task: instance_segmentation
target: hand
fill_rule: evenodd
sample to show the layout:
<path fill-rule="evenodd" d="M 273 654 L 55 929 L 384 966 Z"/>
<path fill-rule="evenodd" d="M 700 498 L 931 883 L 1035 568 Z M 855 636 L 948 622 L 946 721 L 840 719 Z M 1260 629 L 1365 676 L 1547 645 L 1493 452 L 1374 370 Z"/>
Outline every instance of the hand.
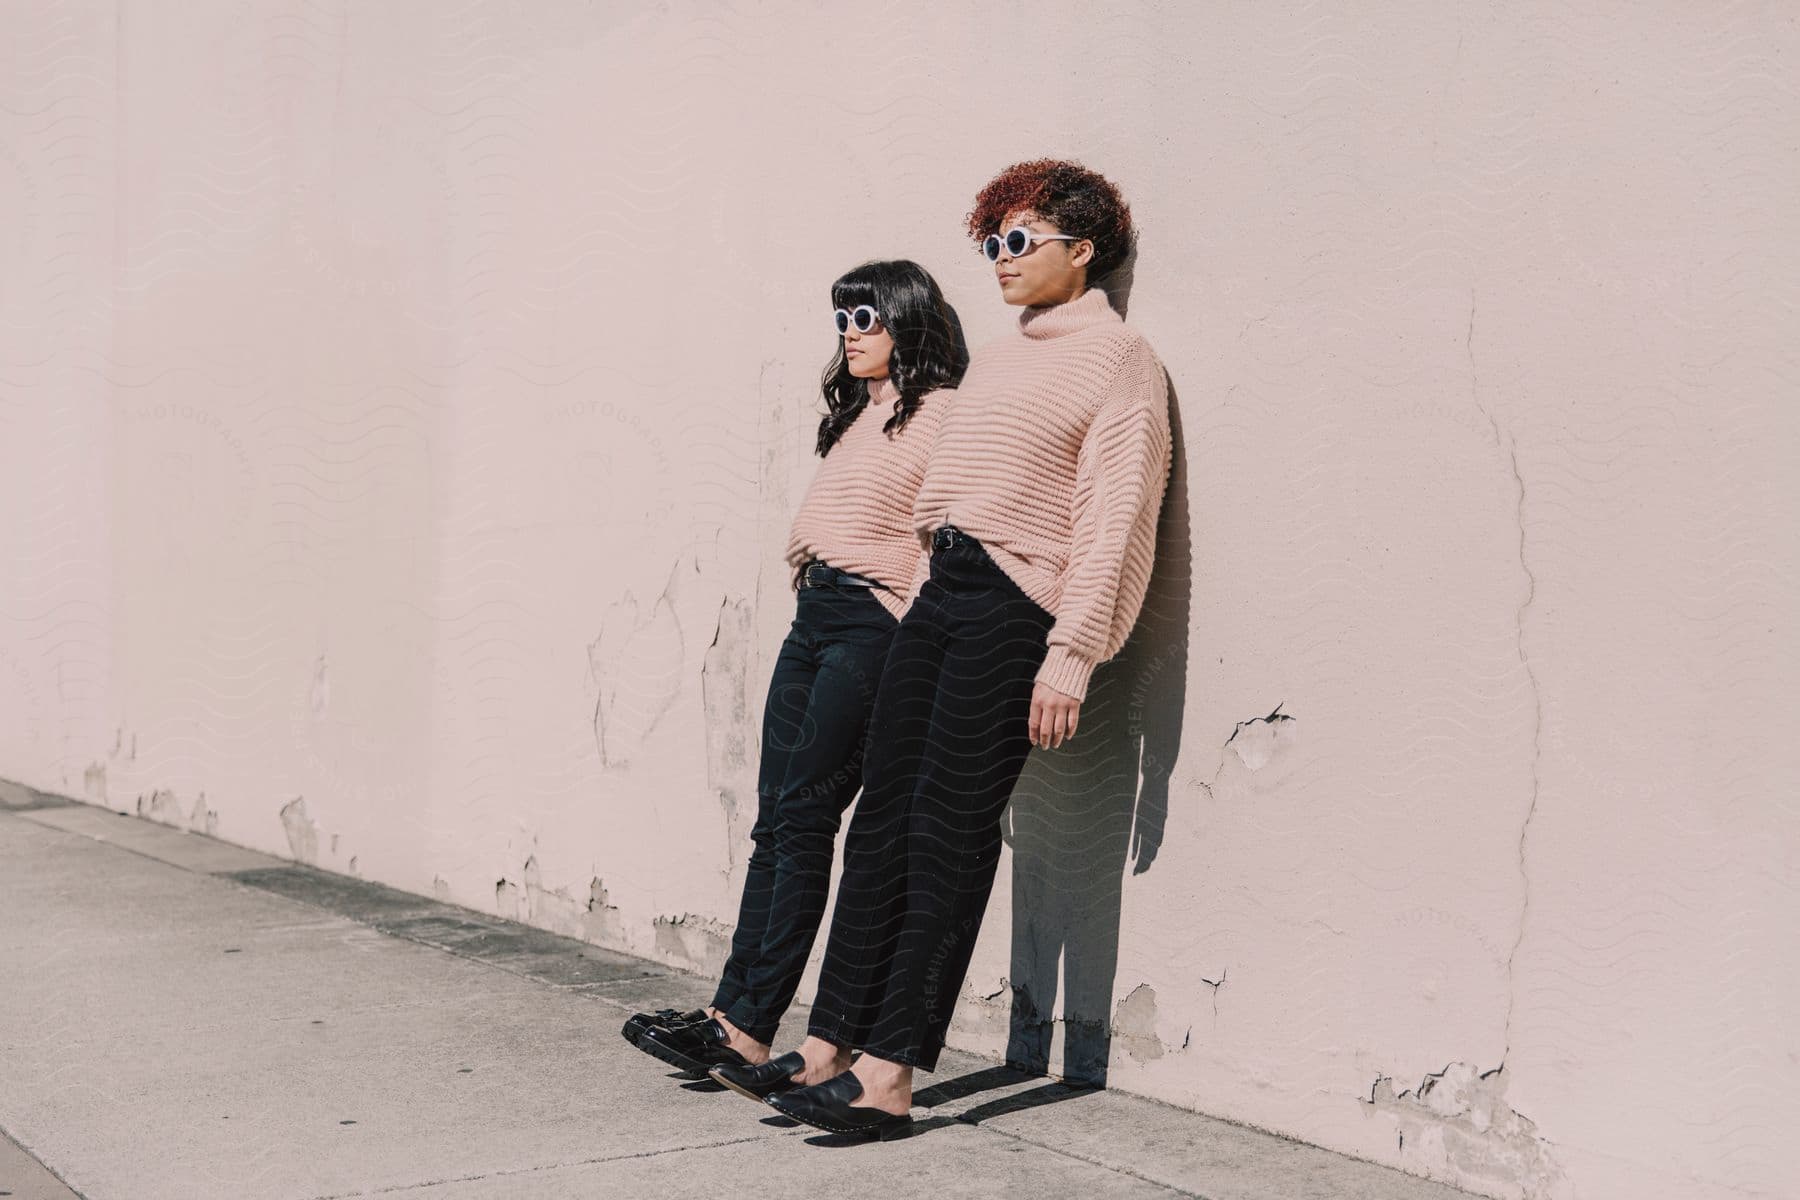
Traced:
<path fill-rule="evenodd" d="M 1144 828 L 1144 823 L 1140 820 L 1135 823 L 1131 836 L 1129 859 L 1133 865 L 1131 874 L 1136 875 L 1146 872 L 1155 860 L 1161 839 Z"/>
<path fill-rule="evenodd" d="M 1029 735 L 1032 745 L 1042 748 L 1055 748 L 1073 736 L 1077 727 L 1081 701 L 1058 691 L 1038 681 L 1034 686 L 1030 712 Z"/>

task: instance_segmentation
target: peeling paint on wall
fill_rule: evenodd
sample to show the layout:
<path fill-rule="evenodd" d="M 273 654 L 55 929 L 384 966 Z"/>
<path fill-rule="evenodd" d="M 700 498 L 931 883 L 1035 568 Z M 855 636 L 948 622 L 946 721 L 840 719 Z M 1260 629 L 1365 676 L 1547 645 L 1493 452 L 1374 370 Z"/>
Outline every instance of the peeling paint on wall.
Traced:
<path fill-rule="evenodd" d="M 618 907 L 610 903 L 609 893 L 600 877 L 595 877 L 590 881 L 589 895 L 583 917 L 581 937 L 602 946 L 617 949 L 625 949 L 629 944 Z"/>
<path fill-rule="evenodd" d="M 186 818 L 173 792 L 166 789 L 155 789 L 148 796 L 138 795 L 135 807 L 137 815 L 163 824 L 180 826 L 185 824 Z"/>
<path fill-rule="evenodd" d="M 1116 1007 L 1113 1022 L 1114 1040 L 1128 1055 L 1141 1063 L 1161 1058 L 1165 1048 L 1156 1033 L 1157 1008 L 1155 990 L 1147 984 L 1140 984 Z"/>
<path fill-rule="evenodd" d="M 585 906 L 576 900 L 563 888 L 546 889 L 543 885 L 540 865 L 534 855 L 527 858 L 521 873 L 525 898 L 525 921 L 533 926 L 571 937 L 580 937 L 584 926 Z"/>
<path fill-rule="evenodd" d="M 755 617 L 749 600 L 727 597 L 722 601 L 714 636 L 705 657 L 702 674 L 708 782 L 718 798 L 726 818 L 726 847 L 737 849 L 754 815 L 754 805 L 745 803 L 755 797 L 754 757 L 757 743 L 751 727 L 748 673 Z M 738 866 L 739 854 L 727 854 L 727 876 Z"/>
<path fill-rule="evenodd" d="M 1295 718 L 1280 711 L 1283 705 L 1279 704 L 1270 714 L 1238 723 L 1226 743 L 1237 755 L 1247 769 L 1255 771 L 1265 766 L 1293 734 L 1285 732 Z"/>
<path fill-rule="evenodd" d="M 138 795 L 135 804 L 136 815 L 165 825 L 211 836 L 217 836 L 219 824 L 218 814 L 209 808 L 204 791 L 199 795 L 190 811 L 184 810 L 176 794 L 171 789 L 153 789 L 150 793 Z"/>
<path fill-rule="evenodd" d="M 664 961 L 693 970 L 705 977 L 716 977 L 722 970 L 729 953 L 732 928 L 719 920 L 688 913 L 673 916 L 657 916 L 654 923 L 656 953 Z"/>
<path fill-rule="evenodd" d="M 1390 1076 L 1378 1076 L 1364 1105 L 1369 1114 L 1380 1114 L 1395 1121 L 1397 1146 L 1404 1169 L 1459 1186 L 1519 1200 L 1564 1200 L 1571 1195 L 1561 1170 L 1550 1157 L 1548 1143 L 1537 1134 L 1536 1125 L 1505 1103 L 1506 1079 L 1503 1067 L 1483 1073 L 1460 1061 L 1424 1078 L 1418 1088 L 1395 1092 Z"/>
<path fill-rule="evenodd" d="M 593 720 L 595 739 L 603 766 L 625 766 L 678 696 L 686 646 L 672 600 L 678 566 L 646 614 L 630 591 L 606 610 L 599 635 L 588 647 L 590 671 L 599 691 Z"/>
<path fill-rule="evenodd" d="M 299 862 L 310 865 L 317 865 L 319 828 L 307 814 L 303 797 L 297 797 L 281 807 L 279 814 L 287 839 L 291 856 Z"/>
<path fill-rule="evenodd" d="M 219 814 L 208 807 L 205 793 L 201 792 L 197 798 L 188 821 L 190 831 L 210 836 L 217 836 L 219 829 Z"/>
<path fill-rule="evenodd" d="M 507 878 L 503 877 L 495 881 L 495 915 L 514 920 L 523 920 L 525 915 L 524 890 Z"/>

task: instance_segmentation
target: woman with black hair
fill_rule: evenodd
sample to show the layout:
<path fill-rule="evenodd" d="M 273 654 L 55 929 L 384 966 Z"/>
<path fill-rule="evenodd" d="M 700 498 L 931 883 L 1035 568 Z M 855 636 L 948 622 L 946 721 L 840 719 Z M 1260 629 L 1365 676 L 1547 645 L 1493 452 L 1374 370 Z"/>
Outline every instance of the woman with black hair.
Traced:
<path fill-rule="evenodd" d="M 1135 623 L 1151 573 L 1158 513 L 1170 466 L 1167 378 L 1144 336 L 1126 325 L 1093 281 L 1119 267 L 1134 241 L 1129 209 L 1111 181 L 1075 163 L 1040 159 L 1007 168 L 978 194 L 966 228 L 992 264 L 1003 300 L 1022 307 L 1018 331 L 977 351 L 934 442 L 913 514 L 915 529 L 932 547 L 926 580 L 896 632 L 874 706 L 863 796 L 848 833 L 843 872 L 808 1036 L 801 1048 L 758 1067 L 721 1066 L 713 1076 L 818 1129 L 889 1137 L 909 1132 L 913 1070 L 934 1069 L 988 901 L 999 855 L 1001 817 L 1032 745 L 1053 748 L 1074 734 L 1091 671 L 1119 651 Z"/>
<path fill-rule="evenodd" d="M 711 1005 L 703 1009 L 633 1014 L 622 1033 L 632 1044 L 685 1072 L 700 1074 L 720 1064 L 751 1065 L 766 1062 L 780 1019 L 792 1001 L 823 915 L 837 830 L 843 811 L 861 787 L 864 733 L 889 644 L 915 590 L 924 548 L 909 522 L 931 440 L 969 360 L 955 315 L 930 274 L 912 261 L 867 262 L 836 280 L 830 289 L 839 346 L 821 381 L 826 411 L 818 426 L 816 451 L 823 459 L 791 526 L 785 557 L 795 572 L 796 615 L 775 663 L 765 710 L 753 844 L 731 951 Z"/>

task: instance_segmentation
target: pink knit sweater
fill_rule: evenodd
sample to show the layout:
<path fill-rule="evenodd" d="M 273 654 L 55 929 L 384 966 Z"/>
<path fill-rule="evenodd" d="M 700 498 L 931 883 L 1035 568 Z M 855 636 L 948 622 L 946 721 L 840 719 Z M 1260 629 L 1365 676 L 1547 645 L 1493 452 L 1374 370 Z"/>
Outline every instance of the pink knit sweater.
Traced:
<path fill-rule="evenodd" d="M 791 526 L 785 557 L 791 568 L 815 557 L 839 569 L 877 580 L 894 590 L 871 589 L 872 593 L 898 620 L 910 601 L 909 585 L 925 552 L 911 522 L 914 501 L 924 475 L 928 450 L 953 392 L 944 388 L 924 395 L 902 428 L 890 438 L 883 430 L 899 394 L 891 379 L 869 381 L 869 402 L 820 463 Z"/>
<path fill-rule="evenodd" d="M 1006 575 L 1055 618 L 1038 681 L 1072 697 L 1084 698 L 1092 669 L 1118 653 L 1136 621 L 1152 573 L 1157 517 L 1171 467 L 1167 382 L 1161 362 L 1143 336 L 1122 322 L 1102 289 L 1090 287 L 1070 302 L 1021 310 L 1019 332 L 977 350 L 934 439 L 930 461 L 914 507 L 914 528 L 923 540 L 939 525 L 952 524 L 979 540 Z M 922 568 L 911 586 L 915 594 L 929 571 Z"/>

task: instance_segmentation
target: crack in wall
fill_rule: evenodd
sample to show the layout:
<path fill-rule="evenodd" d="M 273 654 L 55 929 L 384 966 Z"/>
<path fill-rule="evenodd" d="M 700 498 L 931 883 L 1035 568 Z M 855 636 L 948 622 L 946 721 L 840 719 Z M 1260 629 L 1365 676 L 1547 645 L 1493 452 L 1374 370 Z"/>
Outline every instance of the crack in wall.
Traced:
<path fill-rule="evenodd" d="M 1465 341 L 1465 351 L 1469 367 L 1471 400 L 1474 406 L 1489 422 L 1493 443 L 1497 447 L 1504 444 L 1495 415 L 1481 402 L 1479 392 L 1479 376 L 1473 349 L 1473 337 L 1475 325 L 1476 301 L 1474 293 L 1471 289 L 1469 311 Z"/>
<path fill-rule="evenodd" d="M 1213 1018 L 1216 1023 L 1218 1016 L 1218 995 L 1220 990 L 1226 983 L 1228 976 L 1228 967 L 1221 971 L 1219 979 L 1215 981 L 1201 976 L 1200 981 L 1209 987 Z M 1182 1049 L 1187 1048 L 1188 1041 L 1184 1038 Z M 1191 1038 L 1191 1026 L 1188 1034 Z"/>
<path fill-rule="evenodd" d="M 1473 406 L 1488 420 L 1495 446 L 1505 445 L 1516 492 L 1515 519 L 1518 529 L 1517 558 L 1526 580 L 1526 593 L 1515 614 L 1516 651 L 1530 688 L 1534 710 L 1530 772 L 1530 798 L 1518 834 L 1517 858 L 1521 887 L 1521 900 L 1517 933 L 1503 963 L 1508 988 L 1503 1028 L 1502 1070 L 1510 1057 L 1517 993 L 1513 963 L 1524 938 L 1530 906 L 1530 877 L 1526 859 L 1526 843 L 1531 822 L 1536 813 L 1540 795 L 1543 719 L 1543 694 L 1526 650 L 1525 627 L 1527 611 L 1535 599 L 1537 581 L 1526 552 L 1525 512 L 1527 491 L 1518 459 L 1517 437 L 1503 438 L 1496 416 L 1481 402 L 1479 372 L 1473 348 L 1477 305 L 1476 293 L 1471 289 L 1464 348 L 1470 373 L 1470 396 Z"/>
<path fill-rule="evenodd" d="M 1535 599 L 1537 582 L 1526 553 L 1525 512 L 1526 488 L 1519 465 L 1515 438 L 1509 449 L 1510 462 L 1517 489 L 1518 559 L 1527 582 L 1526 595 L 1516 611 L 1517 652 L 1530 686 L 1534 712 L 1530 774 L 1530 800 L 1520 826 L 1517 844 L 1517 857 L 1521 886 L 1521 900 L 1517 935 L 1506 957 L 1507 1004 L 1503 1027 L 1502 1070 L 1510 1057 L 1517 993 L 1513 962 L 1524 939 L 1531 898 L 1531 881 L 1526 859 L 1526 844 L 1531 822 L 1536 813 L 1540 796 L 1540 767 L 1542 751 L 1543 709 L 1542 692 L 1526 649 L 1525 624 L 1527 611 Z"/>
<path fill-rule="evenodd" d="M 1282 701 L 1268 715 L 1239 722 L 1235 725 L 1232 733 L 1227 739 L 1225 745 L 1230 746 L 1245 729 L 1258 723 L 1273 724 L 1296 720 L 1293 716 L 1280 712 L 1286 701 Z"/>

